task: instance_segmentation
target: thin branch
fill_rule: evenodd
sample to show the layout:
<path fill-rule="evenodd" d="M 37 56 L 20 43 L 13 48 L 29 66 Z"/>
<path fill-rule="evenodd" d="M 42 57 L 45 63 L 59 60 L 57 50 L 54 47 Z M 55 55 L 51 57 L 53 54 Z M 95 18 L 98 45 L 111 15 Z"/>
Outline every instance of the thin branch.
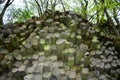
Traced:
<path fill-rule="evenodd" d="M 98 12 L 95 13 L 90 17 L 88 21 L 90 21 L 97 13 Z"/>
<path fill-rule="evenodd" d="M 85 15 L 84 13 L 86 19 L 87 17 L 87 11 L 88 1 L 84 0 L 85 4 L 86 3 L 84 8 L 85 10 Z"/>
<path fill-rule="evenodd" d="M 42 13 L 41 7 L 37 0 L 34 1 L 35 1 L 39 9 L 39 11 L 38 11 L 39 12 L 39 17 Z M 39 11 L 40 11 L 40 12 Z"/>
<path fill-rule="evenodd" d="M 0 24 L 3 24 L 3 17 L 7 8 L 8 8 L 8 6 L 12 4 L 14 0 L 7 0 L 7 1 L 1 13 L 0 14 Z"/>
<path fill-rule="evenodd" d="M 64 12 L 66 12 L 65 6 L 64 5 L 62 1 L 62 0 L 59 1 L 61 2 Z"/>
<path fill-rule="evenodd" d="M 48 2 L 50 1 L 47 0 L 46 4 L 46 8 L 45 11 L 49 10 L 48 9 Z"/>
<path fill-rule="evenodd" d="M 4 3 L 6 0 L 0 0 L 0 4 Z"/>
<path fill-rule="evenodd" d="M 44 5 L 42 0 L 40 0 L 41 6 L 41 11 L 44 12 Z M 45 1 L 46 0 L 44 0 L 44 1 Z"/>
<path fill-rule="evenodd" d="M 114 7 L 113 12 L 113 17 L 115 20 L 118 26 L 120 24 L 119 20 L 117 18 L 116 9 Z"/>
<path fill-rule="evenodd" d="M 12 4 L 14 0 L 9 0 L 12 2 L 9 2 L 9 6 L 10 5 Z"/>

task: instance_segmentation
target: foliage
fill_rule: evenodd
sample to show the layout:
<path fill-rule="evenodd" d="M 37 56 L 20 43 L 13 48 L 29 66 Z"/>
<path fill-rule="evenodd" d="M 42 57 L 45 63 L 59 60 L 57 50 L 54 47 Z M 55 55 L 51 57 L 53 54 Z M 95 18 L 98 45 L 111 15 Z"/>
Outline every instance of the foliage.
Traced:
<path fill-rule="evenodd" d="M 14 15 L 14 21 L 21 22 L 23 22 L 28 19 L 32 17 L 33 13 L 33 12 L 26 9 L 23 9 L 23 10 L 19 8 L 20 9 L 15 10 L 12 14 L 13 17 Z"/>

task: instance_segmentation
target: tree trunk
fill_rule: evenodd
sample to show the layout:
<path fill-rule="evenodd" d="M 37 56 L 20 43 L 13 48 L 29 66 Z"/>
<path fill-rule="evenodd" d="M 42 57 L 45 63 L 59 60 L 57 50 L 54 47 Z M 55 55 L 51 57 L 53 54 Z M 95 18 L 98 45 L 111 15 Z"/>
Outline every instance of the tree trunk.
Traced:
<path fill-rule="evenodd" d="M 9 5 L 11 5 L 14 0 L 7 0 L 7 1 L 1 13 L 0 14 L 0 25 L 1 25 L 5 24 L 3 22 L 3 17 L 5 13 L 5 12 L 7 9 Z"/>
<path fill-rule="evenodd" d="M 4 16 L 0 15 L 0 25 L 3 25 L 3 17 Z"/>
<path fill-rule="evenodd" d="M 96 11 L 97 15 L 97 27 L 99 24 L 99 11 L 98 10 Z M 97 4 L 98 4 L 96 0 L 94 0 L 95 5 L 97 6 Z"/>
<path fill-rule="evenodd" d="M 112 27 L 113 31 L 114 31 L 116 36 L 120 36 L 120 34 L 116 27 L 116 26 L 112 19 L 107 11 L 107 7 L 104 7 L 104 11 L 107 17 L 107 19 L 109 22 L 109 23 Z M 104 4 L 104 0 L 101 0 L 101 3 Z"/>
<path fill-rule="evenodd" d="M 106 7 L 104 10 L 108 20 L 109 20 L 109 22 L 112 26 L 113 31 L 114 31 L 117 36 L 120 36 L 120 34 L 116 27 L 116 26 L 108 13 Z"/>

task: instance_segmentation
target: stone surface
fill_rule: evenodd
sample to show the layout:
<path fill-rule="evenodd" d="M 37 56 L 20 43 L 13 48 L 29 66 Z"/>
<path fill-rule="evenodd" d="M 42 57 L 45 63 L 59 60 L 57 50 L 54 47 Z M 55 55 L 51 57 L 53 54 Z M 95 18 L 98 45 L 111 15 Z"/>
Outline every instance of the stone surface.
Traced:
<path fill-rule="evenodd" d="M 33 73 L 34 71 L 34 67 L 29 67 L 26 69 L 26 73 Z"/>
<path fill-rule="evenodd" d="M 76 72 L 71 72 L 69 76 L 69 80 L 76 80 Z"/>
<path fill-rule="evenodd" d="M 13 65 L 16 67 L 20 67 L 22 64 L 23 63 L 18 61 Z"/>
<path fill-rule="evenodd" d="M 24 80 L 34 80 L 33 75 L 34 74 L 29 74 L 25 76 L 24 75 Z"/>
<path fill-rule="evenodd" d="M 26 67 L 25 65 L 21 65 L 18 69 L 18 71 L 25 71 Z"/>
<path fill-rule="evenodd" d="M 43 66 L 41 65 L 38 65 L 34 66 L 34 72 L 37 73 L 42 74 L 43 72 Z"/>
<path fill-rule="evenodd" d="M 33 80 L 42 80 L 42 75 L 38 74 L 36 74 L 33 76 Z"/>
<path fill-rule="evenodd" d="M 10 33 L 8 37 L 5 38 L 3 32 L 0 32 L 0 80 L 54 80 L 110 80 L 115 80 L 119 79 L 120 70 L 119 65 L 120 67 L 119 45 L 118 43 L 116 47 L 116 42 L 120 43 L 119 42 L 119 39 L 114 38 L 111 40 L 109 36 L 107 37 L 106 33 L 95 24 L 93 24 L 85 20 L 79 15 L 73 12 L 69 11 L 63 12 L 55 11 L 54 17 L 51 10 L 47 10 L 42 16 L 43 17 L 33 17 L 29 20 L 25 22 L 17 23 L 14 24 L 14 28 L 13 33 Z M 0 31 L 6 31 L 1 28 L 0 27 Z"/>
<path fill-rule="evenodd" d="M 68 77 L 66 76 L 61 76 L 61 79 L 59 80 L 68 80 Z"/>
<path fill-rule="evenodd" d="M 50 80 L 51 76 L 51 72 L 44 72 L 43 75 L 43 80 Z"/>
<path fill-rule="evenodd" d="M 46 62 L 45 62 L 43 70 L 45 72 L 50 72 L 52 69 L 51 65 L 52 67 L 52 62 L 48 61 Z"/>
<path fill-rule="evenodd" d="M 87 68 L 83 68 L 82 71 L 83 74 L 88 74 L 89 73 L 89 69 Z"/>
<path fill-rule="evenodd" d="M 60 75 L 60 70 L 58 68 L 54 68 L 52 71 L 52 75 L 58 77 L 56 78 L 60 78 L 61 74 Z"/>

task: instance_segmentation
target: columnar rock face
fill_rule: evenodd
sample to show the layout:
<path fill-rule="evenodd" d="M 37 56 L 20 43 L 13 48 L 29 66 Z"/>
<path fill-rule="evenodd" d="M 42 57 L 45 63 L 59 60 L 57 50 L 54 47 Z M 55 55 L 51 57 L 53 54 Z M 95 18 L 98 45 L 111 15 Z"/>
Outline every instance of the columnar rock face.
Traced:
<path fill-rule="evenodd" d="M 54 16 L 50 16 L 53 14 L 52 13 L 51 11 L 46 11 L 45 15 L 29 20 L 24 23 L 22 22 L 18 24 L 12 24 L 13 29 L 9 29 L 9 24 L 6 28 L 12 31 L 8 32 L 7 36 L 4 34 L 6 34 L 4 29 L 0 29 L 0 80 L 110 80 L 115 80 L 119 79 L 120 73 L 120 53 L 118 49 L 117 50 L 113 40 L 105 38 L 105 33 L 96 26 L 81 17 L 81 16 L 70 11 L 66 12 L 63 12 L 55 11 Z"/>

